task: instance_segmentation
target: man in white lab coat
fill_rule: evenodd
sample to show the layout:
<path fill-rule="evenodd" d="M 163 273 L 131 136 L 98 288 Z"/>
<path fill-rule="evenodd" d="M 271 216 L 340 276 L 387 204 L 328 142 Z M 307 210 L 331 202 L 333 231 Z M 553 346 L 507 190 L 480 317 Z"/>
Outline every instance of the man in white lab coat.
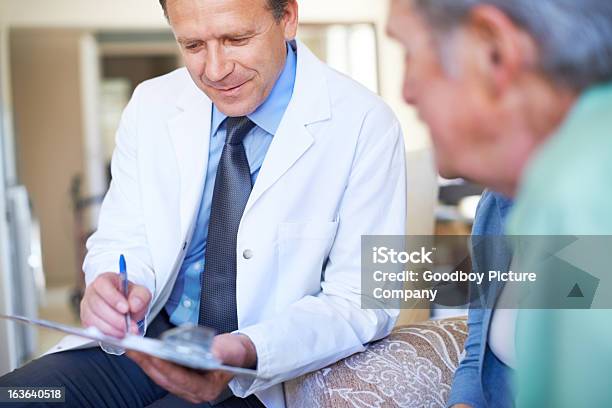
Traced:
<path fill-rule="evenodd" d="M 0 380 L 0 385 L 65 385 L 67 405 L 188 406 L 186 401 L 200 405 L 284 407 L 282 382 L 320 368 L 364 349 L 364 344 L 387 335 L 395 323 L 398 311 L 361 309 L 360 243 L 362 234 L 404 234 L 406 206 L 404 148 L 400 126 L 389 108 L 374 94 L 323 64 L 301 43 L 294 40 L 298 23 L 298 6 L 295 0 L 160 0 L 183 54 L 187 67 L 139 85 L 122 118 L 112 165 L 113 181 L 102 208 L 98 230 L 90 239 L 84 269 L 88 286 L 82 304 L 82 323 L 119 337 L 125 335 L 125 313 L 154 332 L 187 322 L 216 328 L 220 333 L 213 344 L 214 353 L 227 364 L 258 369 L 260 378 L 248 380 L 220 372 L 196 372 L 137 353 L 118 356 L 68 337 L 49 354 Z M 119 290 L 118 259 L 122 253 L 126 256 L 130 288 L 126 299 Z"/>

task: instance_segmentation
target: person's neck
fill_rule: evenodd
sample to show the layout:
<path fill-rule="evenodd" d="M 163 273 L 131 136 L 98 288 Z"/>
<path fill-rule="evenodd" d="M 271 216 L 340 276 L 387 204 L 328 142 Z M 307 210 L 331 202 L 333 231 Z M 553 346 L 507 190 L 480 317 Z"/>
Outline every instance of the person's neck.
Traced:
<path fill-rule="evenodd" d="M 506 178 L 497 185 L 497 190 L 506 195 L 513 197 L 517 193 L 525 170 L 534 153 L 554 135 L 564 123 L 578 98 L 578 94 L 573 91 L 555 86 L 549 82 L 540 79 L 538 82 L 532 83 L 525 87 L 520 115 L 521 119 L 517 117 L 516 122 L 522 122 L 521 131 L 513 135 L 515 146 L 509 150 L 511 164 Z"/>
<path fill-rule="evenodd" d="M 556 133 L 565 121 L 578 98 L 578 93 L 572 90 L 557 87 L 548 82 L 541 81 L 540 85 L 531 87 L 529 91 L 525 93 L 525 106 L 524 113 L 528 119 L 527 123 L 533 139 L 539 145 L 545 142 L 548 138 Z"/>

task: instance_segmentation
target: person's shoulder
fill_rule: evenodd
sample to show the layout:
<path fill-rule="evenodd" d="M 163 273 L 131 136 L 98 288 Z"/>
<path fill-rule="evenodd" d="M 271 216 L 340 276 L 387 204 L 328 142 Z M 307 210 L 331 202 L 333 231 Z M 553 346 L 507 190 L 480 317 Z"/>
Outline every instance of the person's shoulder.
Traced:
<path fill-rule="evenodd" d="M 148 102 L 172 102 L 178 99 L 186 87 L 193 86 L 193 84 L 186 67 L 181 67 L 169 73 L 145 81 L 139 84 L 134 91 L 134 95 L 137 95 L 144 100 Z"/>
<path fill-rule="evenodd" d="M 396 122 L 396 117 L 394 113 L 387 103 L 375 92 L 347 75 L 336 70 L 324 63 L 324 70 L 327 84 L 329 91 L 332 108 L 338 111 L 346 110 L 354 118 L 358 115 L 367 116 L 365 115 L 375 116 L 383 121 L 392 122 Z"/>
<path fill-rule="evenodd" d="M 609 176 L 612 172 L 612 163 L 609 159 L 609 153 L 612 148 L 612 130 L 593 126 L 587 129 L 577 129 L 557 135 L 537 153 L 527 169 L 525 181 L 529 185 L 532 193 L 539 192 L 548 196 L 552 199 L 560 199 L 580 196 L 586 198 L 593 194 L 600 193 L 609 181 Z"/>
<path fill-rule="evenodd" d="M 562 156 L 553 152 L 544 152 L 534 160 L 527 172 L 522 186 L 518 194 L 512 223 L 514 233 L 521 235 L 536 234 L 581 234 L 612 233 L 612 224 L 609 220 L 609 209 L 612 202 L 612 190 L 608 188 L 610 182 L 609 176 L 612 172 L 612 162 L 608 157 L 612 144 L 604 139 L 597 144 L 595 134 L 591 134 L 591 140 L 583 145 L 576 144 L 571 152 L 567 149 Z"/>
<path fill-rule="evenodd" d="M 609 216 L 609 208 L 612 201 L 612 189 L 608 188 L 609 176 L 612 172 L 612 162 L 609 158 L 609 153 L 612 149 L 612 131 L 609 125 L 609 101 L 612 97 L 612 88 L 602 88 L 590 93 L 581 99 L 563 125 L 538 151 L 530 161 L 524 175 L 512 221 L 513 229 L 517 234 L 585 234 L 612 233 L 612 223 Z"/>
<path fill-rule="evenodd" d="M 402 128 L 394 112 L 381 97 L 367 87 L 347 75 L 336 70 L 318 58 L 304 44 L 298 43 L 298 63 L 295 92 L 306 93 L 313 93 L 309 97 L 299 96 L 316 103 L 325 103 L 329 108 L 329 120 L 322 122 L 311 129 L 315 132 L 320 128 L 324 133 L 330 132 L 336 135 L 341 135 L 346 144 L 349 138 L 366 149 L 374 149 L 379 145 L 397 146 L 403 142 Z"/>

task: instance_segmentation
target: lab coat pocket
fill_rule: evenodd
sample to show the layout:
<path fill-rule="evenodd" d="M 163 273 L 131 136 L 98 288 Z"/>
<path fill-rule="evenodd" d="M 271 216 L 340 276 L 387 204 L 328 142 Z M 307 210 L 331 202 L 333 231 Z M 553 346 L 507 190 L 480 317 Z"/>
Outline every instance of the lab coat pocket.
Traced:
<path fill-rule="evenodd" d="M 282 287 L 283 299 L 278 307 L 283 307 L 308 295 L 315 295 L 320 292 L 322 272 L 327 260 L 338 229 L 338 222 L 306 222 L 302 223 L 279 223 L 279 274 Z"/>

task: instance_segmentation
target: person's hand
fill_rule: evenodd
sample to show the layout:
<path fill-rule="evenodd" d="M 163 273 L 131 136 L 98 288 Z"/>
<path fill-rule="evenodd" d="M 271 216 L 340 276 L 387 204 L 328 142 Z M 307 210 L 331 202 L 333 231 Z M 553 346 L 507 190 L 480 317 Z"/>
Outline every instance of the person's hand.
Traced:
<path fill-rule="evenodd" d="M 128 351 L 126 355 L 136 362 L 154 382 L 171 393 L 192 403 L 201 403 L 215 400 L 225 389 L 234 375 L 220 371 L 198 371 L 187 368 L 138 352 Z M 224 364 L 238 367 L 255 368 L 257 361 L 256 349 L 249 337 L 241 334 L 223 334 L 215 337 L 212 346 L 212 352 L 215 357 Z"/>
<path fill-rule="evenodd" d="M 107 272 L 100 275 L 86 288 L 81 304 L 81 321 L 84 327 L 94 326 L 105 334 L 119 338 L 123 338 L 126 332 L 125 321 L 125 314 L 129 312 L 133 322 L 138 322 L 144 318 L 151 300 L 151 294 L 147 288 L 130 282 L 128 289 L 128 298 L 126 299 L 121 290 L 121 279 L 118 273 Z"/>

